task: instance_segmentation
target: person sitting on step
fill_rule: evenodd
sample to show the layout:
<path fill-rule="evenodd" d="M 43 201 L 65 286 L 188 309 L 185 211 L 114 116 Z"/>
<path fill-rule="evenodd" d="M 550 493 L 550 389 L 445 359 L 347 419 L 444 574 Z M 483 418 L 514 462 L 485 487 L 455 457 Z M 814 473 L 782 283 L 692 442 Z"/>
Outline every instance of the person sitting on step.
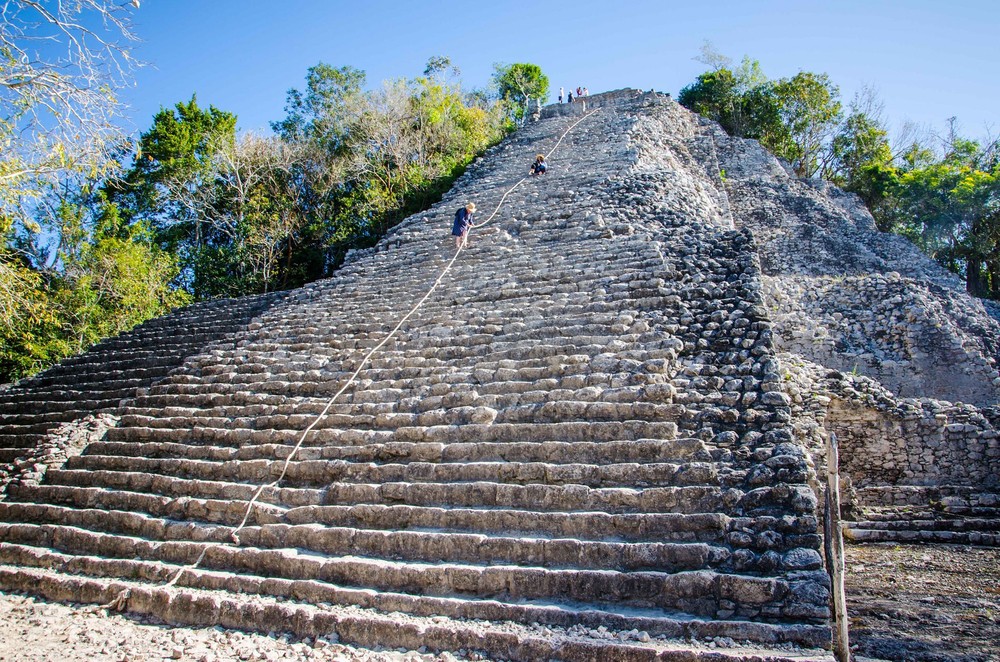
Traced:
<path fill-rule="evenodd" d="M 547 169 L 544 155 L 538 154 L 530 170 L 531 174 L 534 175 L 545 174 Z"/>
<path fill-rule="evenodd" d="M 452 231 L 452 235 L 456 237 L 456 248 L 461 248 L 464 239 L 469 229 L 475 227 L 472 222 L 473 216 L 476 209 L 476 205 L 470 202 L 456 212 L 455 218 Z"/>

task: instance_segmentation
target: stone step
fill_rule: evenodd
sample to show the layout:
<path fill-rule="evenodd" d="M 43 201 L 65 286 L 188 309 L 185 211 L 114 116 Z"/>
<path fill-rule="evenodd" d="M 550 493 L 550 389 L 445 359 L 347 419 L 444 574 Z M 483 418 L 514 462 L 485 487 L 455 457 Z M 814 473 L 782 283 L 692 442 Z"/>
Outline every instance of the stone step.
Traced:
<path fill-rule="evenodd" d="M 555 400 L 504 407 L 493 398 L 478 398 L 470 394 L 467 398 L 442 396 L 436 408 L 422 412 L 401 411 L 398 402 L 387 396 L 371 402 L 337 403 L 330 407 L 317 427 L 341 426 L 345 427 L 374 426 L 382 429 L 415 426 L 456 425 L 471 422 L 505 424 L 544 424 L 587 421 L 592 423 L 619 422 L 677 422 L 688 412 L 684 405 L 628 401 L 620 402 Z M 195 420 L 227 419 L 253 417 L 258 428 L 274 427 L 279 429 L 288 426 L 288 422 L 316 417 L 323 411 L 311 405 L 258 405 L 249 408 L 243 405 L 223 406 L 196 406 L 182 400 L 171 406 L 155 407 L 126 405 L 118 409 L 125 425 L 145 422 L 142 417 L 156 417 L 160 420 L 183 416 Z M 412 404 L 418 404 L 420 399 L 414 398 Z M 539 397 L 545 397 L 544 392 L 539 392 Z M 460 405 L 463 400 L 471 404 Z M 501 406 L 499 410 L 490 405 Z"/>
<path fill-rule="evenodd" d="M 0 464 L 4 464 L 13 463 L 15 459 L 25 454 L 24 453 L 24 448 L 4 447 L 0 441 Z M 35 445 L 33 443 L 31 447 Z"/>
<path fill-rule="evenodd" d="M 47 437 L 46 433 L 28 433 L 14 432 L 12 433 L 0 433 L 0 448 L 11 449 L 18 452 L 19 456 L 23 451 L 23 449 L 33 448 Z"/>
<path fill-rule="evenodd" d="M 320 446 L 302 445 L 294 456 L 297 461 L 340 460 L 358 462 L 497 462 L 571 464 L 694 462 L 724 461 L 725 451 L 712 449 L 702 440 L 690 438 L 679 438 L 670 440 L 651 440 L 588 442 L 522 442 L 496 443 L 492 442 L 447 444 L 433 443 L 393 442 L 338 446 L 324 444 Z M 273 440 L 266 443 L 255 443 L 249 439 L 237 441 L 238 445 L 198 444 L 188 438 L 188 443 L 162 441 L 150 442 L 106 441 L 92 442 L 87 449 L 87 454 L 128 456 L 151 458 L 184 458 L 201 460 L 232 461 L 287 458 L 294 448 L 294 443 L 279 443 Z M 107 436 L 127 439 L 132 432 L 126 428 L 122 432 Z"/>
<path fill-rule="evenodd" d="M 57 423 L 84 417 L 96 409 L 100 409 L 103 403 L 98 401 L 62 403 L 49 401 L 44 403 L 44 406 L 22 414 L 0 414 L 0 431 L 23 429 L 27 426 L 37 424 L 48 424 Z"/>
<path fill-rule="evenodd" d="M 433 343 L 426 346 L 465 344 L 480 334 L 488 334 L 503 348 L 504 343 L 519 342 L 578 343 L 594 338 L 638 336 L 649 331 L 648 325 L 635 326 L 635 322 L 644 318 L 651 303 L 667 304 L 668 295 L 644 299 L 641 305 L 627 309 L 622 306 L 611 306 L 607 298 L 599 305 L 582 298 L 575 302 L 552 303 L 547 306 L 538 305 L 537 293 L 532 293 L 533 305 L 527 315 L 521 301 L 497 301 L 494 296 L 490 298 L 492 318 L 476 317 L 458 320 L 454 319 L 454 309 L 450 302 L 423 305 L 420 312 L 432 322 L 424 327 L 405 323 L 398 333 L 410 343 Z M 361 310 L 341 319 L 325 320 L 324 327 L 315 327 L 315 315 L 304 312 L 302 321 L 278 321 L 267 329 L 247 334 L 240 344 L 250 351 L 281 348 L 291 351 L 310 346 L 343 348 L 385 337 L 407 310 L 403 307 L 398 310 L 377 311 Z M 363 326 L 356 321 L 362 317 L 368 320 Z M 484 338 L 473 344 L 483 344 Z M 727 332 L 737 332 L 734 327 Z"/>
<path fill-rule="evenodd" d="M 242 521 L 246 512 L 246 501 L 253 496 L 248 489 L 242 501 L 223 498 L 193 498 L 180 495 L 166 495 L 104 488 L 55 485 L 35 485 L 14 483 L 8 486 L 7 499 L 12 502 L 33 502 L 43 504 L 64 505 L 78 509 L 118 510 L 165 518 L 223 525 L 235 527 Z M 292 500 L 280 493 L 276 494 L 267 494 L 256 505 L 249 519 L 250 523 L 278 523 L 288 508 L 272 503 Z M 302 494 L 296 494 L 300 502 L 307 501 Z M 205 488 L 218 488 L 218 484 L 212 484 Z M 223 491 L 216 489 L 217 494 Z"/>
<path fill-rule="evenodd" d="M 22 424 L 26 422 L 53 420 L 57 417 L 73 416 L 83 412 L 80 417 L 94 412 L 94 410 L 115 408 L 124 399 L 135 397 L 141 387 L 135 387 L 126 389 L 101 391 L 101 390 L 69 397 L 62 394 L 38 395 L 36 399 L 23 402 L 10 401 L 3 403 L 0 417 L 3 426 Z"/>
<path fill-rule="evenodd" d="M 877 543 L 881 542 L 930 544 L 934 543 L 976 545 L 996 547 L 1000 545 L 1000 533 L 994 529 L 985 531 L 973 530 L 949 530 L 891 529 L 874 529 L 856 528 L 849 523 L 845 531 L 845 538 L 851 542 L 858 543 Z"/>
<path fill-rule="evenodd" d="M 533 379 L 522 369 L 523 387 L 517 380 L 493 381 L 484 375 L 475 383 L 439 382 L 436 377 L 396 379 L 374 382 L 364 377 L 365 388 L 345 391 L 329 411 L 344 413 L 365 409 L 351 405 L 394 404 L 393 410 L 419 412 L 446 407 L 477 405 L 506 409 L 551 403 L 567 403 L 566 408 L 583 406 L 580 402 L 622 404 L 622 411 L 612 412 L 622 417 L 641 417 L 643 412 L 630 409 L 627 404 L 651 408 L 651 418 L 658 414 L 651 406 L 663 404 L 673 397 L 673 390 L 650 375 L 635 376 L 634 385 L 611 387 L 614 376 L 604 373 L 569 377 L 564 370 L 559 376 L 553 369 Z M 242 408 L 257 416 L 319 412 L 323 410 L 311 401 L 296 401 L 273 394 L 248 391 L 246 386 L 214 382 L 199 385 L 179 384 L 158 387 L 130 402 L 123 413 L 148 414 L 168 407 L 206 410 L 208 415 L 239 413 Z M 348 375 L 328 380 L 326 384 L 340 386 L 346 383 Z M 593 416 L 609 416 L 609 412 L 594 408 Z"/>
<path fill-rule="evenodd" d="M 432 443 L 540 443 L 559 441 L 566 443 L 589 442 L 595 443 L 646 440 L 672 440 L 678 437 L 677 423 L 671 422 L 621 421 L 605 422 L 575 421 L 571 422 L 520 424 L 491 424 L 469 423 L 461 425 L 391 426 L 392 420 L 388 417 L 377 420 L 386 426 L 382 429 L 375 429 L 376 417 L 351 417 L 327 416 L 322 419 L 307 436 L 308 445 L 364 445 L 375 442 Z M 236 445 L 249 442 L 297 443 L 304 430 L 315 421 L 315 416 L 269 417 L 266 422 L 253 418 L 207 418 L 188 416 L 173 416 L 165 412 L 161 417 L 130 414 L 121 416 L 120 427 L 109 430 L 108 440 L 119 441 L 169 440 L 176 441 L 186 438 L 196 442 Z M 471 407 L 452 415 L 476 416 L 475 408 Z"/>
<path fill-rule="evenodd" d="M 188 587 L 246 592 L 268 588 L 261 580 L 269 577 L 365 589 L 441 597 L 456 595 L 516 602 L 556 599 L 596 605 L 659 610 L 680 610 L 692 615 L 711 618 L 726 610 L 735 617 L 759 616 L 761 602 L 787 603 L 791 589 L 786 579 L 760 578 L 705 570 L 670 573 L 654 571 L 621 572 L 612 570 L 566 569 L 501 564 L 485 565 L 448 561 L 427 563 L 372 559 L 356 556 L 323 556 L 286 548 L 270 550 L 210 543 L 158 542 L 49 525 L 5 524 L 0 526 L 5 541 L 0 549 L 6 562 L 97 576 L 166 583 L 183 566 L 192 564 L 205 553 L 197 569 L 187 569 L 179 584 Z M 204 573 L 213 571 L 226 573 L 223 582 Z M 736 614 L 726 607 L 734 604 Z"/>
<path fill-rule="evenodd" d="M 720 514 L 647 513 L 557 512 L 496 507 L 484 508 L 362 504 L 358 505 L 329 505 L 293 507 L 284 512 L 282 521 L 295 524 L 316 524 L 397 530 L 431 530 L 496 534 L 517 534 L 592 540 L 619 540 L 628 542 L 646 540 L 717 543 L 726 539 L 730 518 Z"/>
<path fill-rule="evenodd" d="M 87 380 L 92 382 L 106 376 L 125 375 L 138 371 L 142 374 L 152 374 L 168 371 L 171 367 L 180 363 L 183 358 L 196 352 L 204 347 L 204 343 L 193 343 L 188 347 L 160 347 L 150 348 L 150 344 L 144 344 L 142 348 L 117 350 L 104 353 L 84 354 L 73 363 L 61 363 L 31 380 L 32 391 L 37 388 L 46 389 L 56 388 L 70 380 L 82 381 Z"/>
<path fill-rule="evenodd" d="M 877 528 L 890 529 L 894 528 L 957 529 L 971 527 L 984 528 L 994 526 L 1000 521 L 1000 513 L 997 508 L 985 507 L 957 507 L 955 512 L 950 508 L 942 510 L 913 510 L 909 509 L 881 511 L 866 510 L 866 518 L 855 523 L 864 528 Z"/>
<path fill-rule="evenodd" d="M 175 324 L 160 327 L 140 328 L 128 334 L 109 339 L 101 343 L 99 349 L 105 351 L 136 347 L 147 346 L 152 343 L 174 344 L 205 343 L 227 334 L 243 326 L 243 323 L 233 321 L 233 316 L 220 314 L 214 315 L 193 317 L 187 320 L 173 320 Z"/>
<path fill-rule="evenodd" d="M 510 313 L 491 311 L 491 318 L 479 317 L 459 325 L 452 321 L 457 336 L 466 335 L 472 329 L 481 328 L 483 333 L 500 334 L 494 341 L 508 342 L 541 339 L 555 343 L 572 341 L 574 337 L 607 334 L 621 335 L 628 331 L 636 315 L 628 315 L 621 311 L 609 312 L 578 310 L 554 303 L 546 316 L 524 317 L 524 312 L 513 306 Z M 287 320 L 248 334 L 246 345 L 251 351 L 255 342 L 283 340 L 290 344 L 308 343 L 321 344 L 340 338 L 370 339 L 383 337 L 396 324 L 390 319 L 392 311 L 386 311 L 384 320 L 375 321 L 368 315 L 363 322 L 357 315 L 344 315 L 341 321 L 327 320 L 323 326 L 315 326 L 314 315 L 303 312 L 300 320 Z M 427 332 L 414 328 L 404 327 L 403 333 L 412 338 L 428 337 Z M 425 303 L 421 311 L 434 314 L 433 304 Z M 442 305 L 439 312 L 443 313 L 451 307 Z M 537 306 L 532 309 L 537 315 L 540 311 Z"/>
<path fill-rule="evenodd" d="M 581 485 L 511 484 L 488 481 L 463 483 L 334 483 L 323 489 L 281 487 L 265 489 L 261 499 L 264 504 L 275 504 L 283 507 L 329 504 L 402 504 L 422 506 L 499 507 L 555 511 L 596 511 L 612 513 L 680 513 L 733 512 L 745 494 L 740 489 L 701 485 L 674 487 L 628 488 L 618 487 L 592 488 Z M 51 469 L 46 474 L 47 484 L 31 488 L 40 491 L 60 487 L 66 489 L 92 488 L 195 499 L 249 500 L 258 487 L 254 484 L 180 478 L 170 476 L 120 471 L 82 471 Z M 49 500 L 16 496 L 17 500 L 43 501 Z"/>
<path fill-rule="evenodd" d="M 171 361 L 160 356 L 154 360 L 135 361 L 133 365 L 110 365 L 105 361 L 95 362 L 93 368 L 76 370 L 71 373 L 50 376 L 46 378 L 47 383 L 23 392 L 10 400 L 24 402 L 32 402 L 32 397 L 39 398 L 48 395 L 67 399 L 74 396 L 86 397 L 100 394 L 107 391 L 127 389 L 149 384 L 165 376 L 174 367 L 182 361 L 183 357 L 179 355 Z"/>
<path fill-rule="evenodd" d="M 727 547 L 702 543 L 612 542 L 432 531 L 402 531 L 309 525 L 266 525 L 242 529 L 239 533 L 240 546 L 264 549 L 293 548 L 306 552 L 331 556 L 354 556 L 426 563 L 453 562 L 483 565 L 511 564 L 555 568 L 577 568 L 594 570 L 678 572 L 707 569 L 732 571 L 732 554 Z M 165 542 L 211 542 L 230 546 L 229 527 L 197 526 L 197 539 L 191 540 L 192 525 L 148 518 L 139 518 L 130 513 L 106 513 L 27 504 L 0 510 L 0 517 L 8 521 L 14 516 L 16 523 L 0 524 L 6 542 L 49 546 L 57 543 L 37 541 L 38 528 L 54 533 L 64 529 L 69 536 L 124 536 L 131 542 L 146 540 Z"/>
<path fill-rule="evenodd" d="M 628 486 L 638 488 L 672 486 L 729 485 L 742 483 L 744 472 L 735 472 L 711 463 L 613 463 L 595 464 L 492 462 L 431 463 L 427 462 L 395 463 L 358 463 L 341 460 L 237 460 L 225 461 L 97 455 L 88 449 L 88 454 L 69 458 L 64 466 L 66 470 L 134 472 L 194 479 L 235 482 L 265 482 L 278 479 L 284 471 L 283 485 L 290 487 L 320 487 L 335 483 L 463 483 L 488 481 L 505 484 L 582 485 L 595 488 Z"/>
<path fill-rule="evenodd" d="M 856 490 L 858 500 L 861 506 L 876 513 L 886 513 L 914 511 L 946 512 L 950 510 L 960 512 L 964 508 L 1000 508 L 1000 492 L 983 487 L 970 487 L 950 485 L 926 486 L 902 486 L 885 487 L 861 487 Z"/>
<path fill-rule="evenodd" d="M 56 421 L 42 421 L 18 425 L 8 425 L 4 426 L 3 432 L 0 432 L 0 440 L 6 441 L 10 440 L 14 440 L 21 435 L 43 435 L 59 423 Z"/>
<path fill-rule="evenodd" d="M 364 383 L 388 384 L 405 380 L 411 390 L 441 383 L 461 383 L 454 380 L 471 376 L 474 385 L 513 380 L 531 381 L 549 378 L 557 379 L 572 376 L 639 374 L 646 372 L 665 372 L 664 360 L 673 361 L 681 346 L 674 339 L 654 339 L 642 342 L 642 347 L 627 352 L 627 356 L 612 358 L 606 354 L 607 345 L 588 343 L 523 347 L 516 351 L 493 351 L 495 344 L 472 355 L 466 348 L 447 347 L 449 357 L 437 348 L 416 356 L 412 350 L 382 350 L 366 364 L 360 376 Z M 225 386 L 242 382 L 256 384 L 272 381 L 295 381 L 301 378 L 331 382 L 344 381 L 363 354 L 359 351 L 350 351 L 344 364 L 343 352 L 328 351 L 324 355 L 319 353 L 297 359 L 284 357 L 270 360 L 247 354 L 216 359 L 213 365 L 201 368 L 197 382 L 187 382 L 187 386 L 173 386 L 185 382 L 176 377 L 166 380 L 149 392 L 151 396 L 167 393 L 205 393 L 207 384 L 219 384 L 223 393 L 232 391 Z"/>
<path fill-rule="evenodd" d="M 604 541 L 638 542 L 653 540 L 665 542 L 719 544 L 725 542 L 733 522 L 729 517 L 719 514 L 613 514 L 596 512 L 560 513 L 494 508 L 487 509 L 373 505 L 352 506 L 311 506 L 293 507 L 284 512 L 280 524 L 258 524 L 262 530 L 286 524 L 305 526 L 316 525 L 362 529 L 429 531 Z M 52 522 L 165 539 L 214 540 L 228 541 L 230 528 L 207 523 L 180 519 L 184 505 L 158 500 L 148 512 L 117 510 L 109 506 L 110 499 L 92 501 L 100 508 L 62 506 L 54 503 L 0 502 L 0 521 Z M 750 539 L 749 548 L 764 549 Z M 126 499 L 118 498 L 116 502 L 125 503 Z M 58 495 L 58 490 L 47 493 Z"/>
<path fill-rule="evenodd" d="M 42 568 L 4 565 L 0 567 L 0 585 L 4 590 L 26 592 L 52 600 L 107 605 L 126 590 L 128 612 L 183 626 L 224 627 L 263 632 L 291 633 L 300 637 L 334 636 L 342 643 L 375 648 L 397 648 L 435 651 L 478 650 L 492 657 L 521 661 L 545 659 L 573 661 L 598 659 L 736 662 L 749 659 L 747 651 L 710 649 L 702 654 L 685 646 L 655 640 L 650 644 L 622 641 L 614 631 L 642 630 L 651 635 L 687 640 L 721 636 L 741 641 L 750 639 L 775 645 L 792 643 L 814 648 L 811 652 L 776 650 L 771 654 L 758 648 L 748 652 L 771 661 L 832 662 L 832 655 L 821 649 L 829 643 L 829 627 L 799 624 L 783 625 L 741 621 L 707 621 L 632 613 L 619 613 L 560 605 L 528 605 L 455 598 L 433 598 L 323 587 L 324 607 L 301 601 L 320 593 L 314 583 L 271 580 L 272 590 L 289 596 L 281 600 L 263 597 L 257 592 L 243 595 L 187 588 L 165 588 L 138 582 L 68 575 Z M 569 633 L 581 632 L 580 627 L 558 638 L 522 624 L 530 623 L 569 628 L 579 625 L 582 629 L 604 627 L 611 638 L 598 640 Z M 481 621 L 470 627 L 469 619 Z"/>
<path fill-rule="evenodd" d="M 349 404 L 395 403 L 399 410 L 418 412 L 462 405 L 482 405 L 499 409 L 523 405 L 565 401 L 606 402 L 624 403 L 646 401 L 652 404 L 668 404 L 675 396 L 675 390 L 663 376 L 645 373 L 618 375 L 604 373 L 574 374 L 562 367 L 522 368 L 500 381 L 494 373 L 478 369 L 469 375 L 475 382 L 442 381 L 445 372 L 429 368 L 395 369 L 386 372 L 385 379 L 369 370 L 363 371 L 363 388 L 354 385 L 338 397 L 335 411 L 344 411 Z M 248 383 L 213 381 L 196 384 L 171 382 L 154 387 L 129 403 L 130 410 L 140 414 L 149 413 L 167 407 L 209 408 L 226 407 L 235 412 L 241 407 L 255 414 L 269 414 L 320 411 L 314 404 L 277 393 L 262 392 L 278 382 L 260 383 L 257 391 L 250 392 Z M 331 398 L 346 383 L 348 374 L 316 379 L 309 384 L 314 391 L 327 390 Z M 760 387 L 754 378 L 747 378 L 745 386 L 742 380 L 729 380 L 738 399 L 744 391 L 755 391 Z"/>
<path fill-rule="evenodd" d="M 504 334 L 523 333 L 523 338 L 538 338 L 555 339 L 574 335 L 559 332 L 562 326 L 591 325 L 597 327 L 612 327 L 628 317 L 635 319 L 639 311 L 626 309 L 607 299 L 579 298 L 573 301 L 562 299 L 536 300 L 529 308 L 496 300 L 496 290 L 490 290 L 490 306 L 487 314 L 471 309 L 467 315 L 469 321 L 459 326 L 455 320 L 456 312 L 450 302 L 432 300 L 425 303 L 421 310 L 428 313 L 428 317 L 440 319 L 457 331 L 461 331 L 470 324 L 496 325 Z M 351 309 L 352 300 L 350 296 L 343 296 L 343 305 L 336 316 L 330 315 L 327 306 L 313 308 L 302 307 L 283 319 L 269 319 L 266 327 L 259 327 L 247 332 L 241 344 L 251 347 L 256 343 L 280 340 L 295 345 L 300 338 L 317 334 L 330 334 L 333 329 L 340 335 L 353 335 L 355 329 L 360 334 L 379 335 L 395 325 L 406 309 L 382 297 L 372 301 L 367 294 L 357 293 L 357 297 L 365 303 L 361 308 Z M 427 335 L 417 327 L 405 326 L 403 332 Z M 389 307 L 377 305 L 380 300 L 392 303 Z M 545 329 L 546 335 L 530 332 Z M 348 294 L 342 289 L 337 294 Z M 364 323 L 357 321 L 362 318 L 367 319 Z"/>
<path fill-rule="evenodd" d="M 960 504 L 956 505 L 937 503 L 932 506 L 923 507 L 909 506 L 898 508 L 887 508 L 881 507 L 864 509 L 865 521 L 886 523 L 919 521 L 936 522 L 959 522 L 967 520 L 991 520 L 1000 519 L 1000 506 L 973 506 Z"/>

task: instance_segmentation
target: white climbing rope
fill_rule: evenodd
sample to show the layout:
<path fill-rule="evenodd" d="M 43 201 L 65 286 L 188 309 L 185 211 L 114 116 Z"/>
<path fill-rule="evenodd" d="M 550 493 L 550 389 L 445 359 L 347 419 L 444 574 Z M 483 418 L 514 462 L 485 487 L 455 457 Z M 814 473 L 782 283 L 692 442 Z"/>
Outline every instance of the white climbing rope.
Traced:
<path fill-rule="evenodd" d="M 460 245 L 451 259 L 425 294 L 399 321 L 380 343 L 371 348 L 342 387 L 328 401 L 323 409 L 302 433 L 298 441 L 286 458 L 279 476 L 275 480 L 259 486 L 247 504 L 246 510 L 241 523 L 230 532 L 230 537 L 234 544 L 240 545 L 238 533 L 246 527 L 257 501 L 266 489 L 276 487 L 284 479 L 291 462 L 302 446 L 307 436 L 324 417 L 335 402 L 354 382 L 375 353 L 389 342 L 402 327 L 420 308 L 434 292 L 448 273 L 467 244 L 469 232 L 466 232 Z M 211 548 L 218 547 L 220 543 L 207 543 L 195 561 L 178 569 L 164 587 L 174 586 L 185 571 L 197 569 Z M 530 177 L 524 176 L 504 193 L 492 214 L 482 222 L 471 227 L 478 228 L 487 225 L 498 213 L 509 194 Z M 566 129 L 552 148 L 545 156 L 550 157 L 558 148 L 568 133 L 584 120 L 600 110 L 595 109 L 581 117 Z M 124 590 L 106 606 L 121 610 L 128 596 Z"/>
<path fill-rule="evenodd" d="M 509 189 L 505 192 L 493 213 L 484 221 L 474 226 L 476 228 L 482 227 L 488 224 L 496 215 L 499 211 L 508 195 L 520 185 L 529 179 L 529 176 L 524 176 Z M 600 109 L 595 109 L 584 115 L 579 119 L 567 128 L 549 152 L 543 156 L 547 159 L 556 151 L 567 134 L 581 122 L 597 112 Z M 468 232 L 463 242 L 463 247 L 467 241 Z"/>

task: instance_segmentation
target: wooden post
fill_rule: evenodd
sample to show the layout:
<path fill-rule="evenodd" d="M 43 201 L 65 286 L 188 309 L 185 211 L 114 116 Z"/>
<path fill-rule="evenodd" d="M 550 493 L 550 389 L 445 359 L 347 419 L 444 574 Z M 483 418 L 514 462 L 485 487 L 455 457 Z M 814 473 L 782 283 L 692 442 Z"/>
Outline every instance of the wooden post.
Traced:
<path fill-rule="evenodd" d="M 834 618 L 833 647 L 835 656 L 838 662 L 851 662 L 848 626 L 848 619 L 844 581 L 844 554 L 842 528 L 840 516 L 839 465 L 838 448 L 835 434 L 831 432 L 827 437 L 826 453 L 827 457 L 827 485 L 825 503 L 824 532 L 824 544 L 828 572 L 830 576 Z"/>

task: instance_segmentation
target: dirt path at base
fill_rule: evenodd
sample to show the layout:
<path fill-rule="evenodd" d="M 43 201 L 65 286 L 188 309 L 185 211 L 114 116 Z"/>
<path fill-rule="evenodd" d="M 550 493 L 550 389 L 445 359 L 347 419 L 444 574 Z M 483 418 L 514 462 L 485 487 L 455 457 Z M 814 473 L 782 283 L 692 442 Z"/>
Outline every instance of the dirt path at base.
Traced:
<path fill-rule="evenodd" d="M 846 578 L 852 647 L 857 655 L 887 660 L 931 662 L 944 661 L 978 662 L 1000 660 L 1000 549 L 949 545 L 916 545 L 866 544 L 848 546 L 846 550 Z"/>

